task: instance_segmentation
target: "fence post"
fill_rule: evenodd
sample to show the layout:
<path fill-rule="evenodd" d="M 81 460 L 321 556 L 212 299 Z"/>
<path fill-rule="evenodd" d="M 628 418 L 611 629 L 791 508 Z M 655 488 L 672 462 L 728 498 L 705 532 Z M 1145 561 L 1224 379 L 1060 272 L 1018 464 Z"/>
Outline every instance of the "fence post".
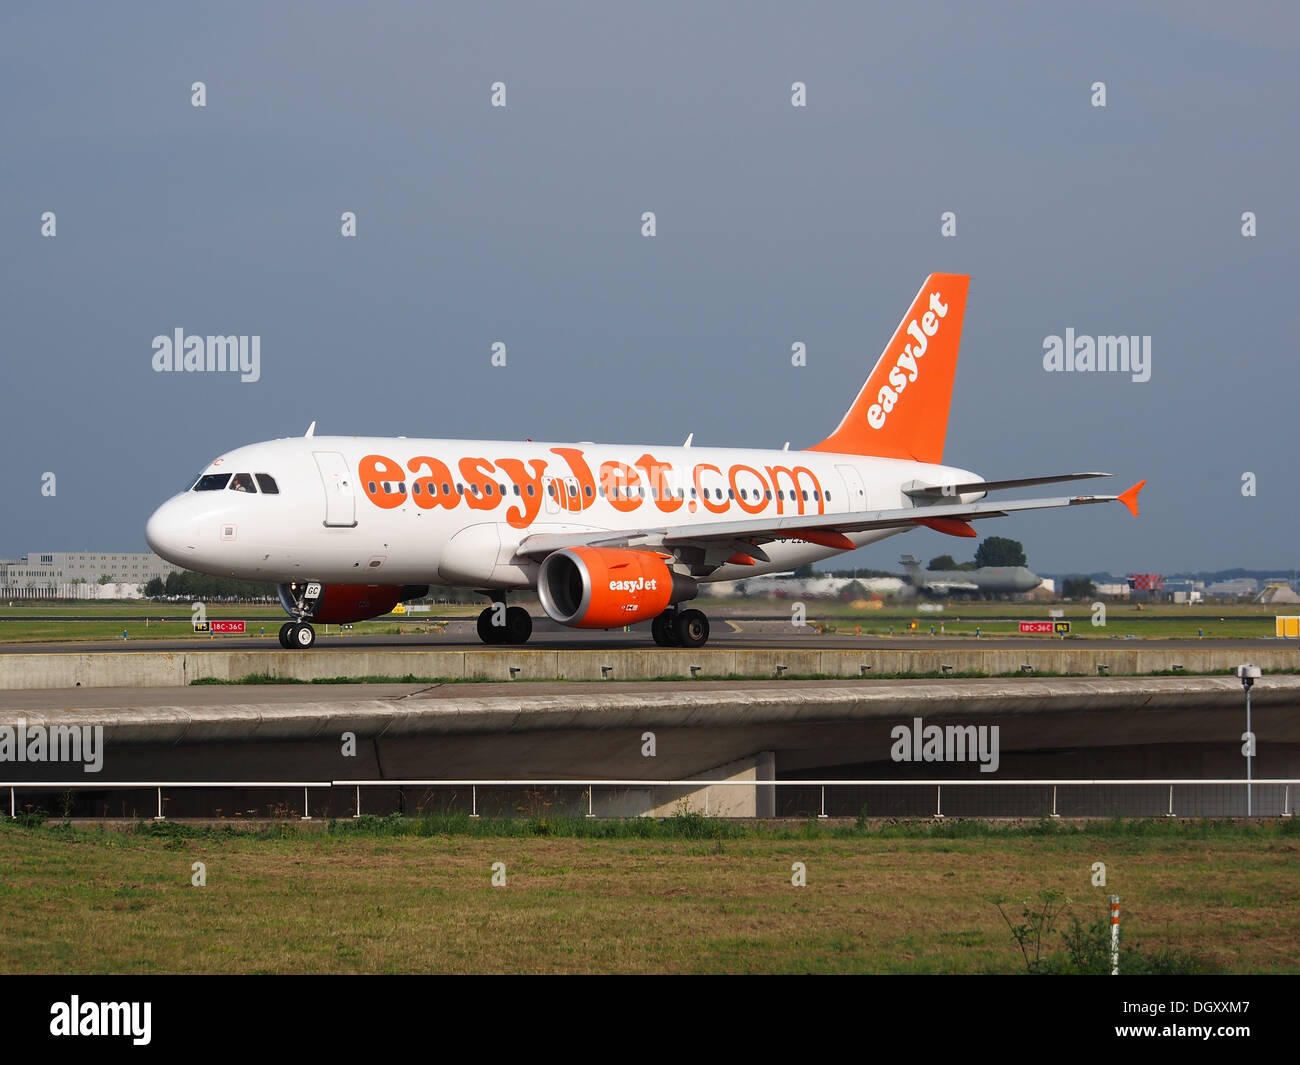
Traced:
<path fill-rule="evenodd" d="M 11 785 L 10 791 L 11 803 L 11 819 L 16 819 L 15 790 Z"/>
<path fill-rule="evenodd" d="M 360 787 L 358 783 L 355 788 L 355 803 L 356 811 L 353 816 L 356 818 L 361 818 Z"/>
<path fill-rule="evenodd" d="M 943 819 L 944 816 L 941 810 L 941 785 L 936 785 L 936 808 L 935 819 Z"/>
<path fill-rule="evenodd" d="M 825 802 L 825 784 L 821 784 L 821 811 L 819 814 L 819 819 L 826 819 L 827 817 Z"/>
<path fill-rule="evenodd" d="M 476 802 L 477 788 L 476 784 L 472 786 L 472 804 L 471 819 L 478 819 L 477 807 Z"/>
<path fill-rule="evenodd" d="M 589 785 L 588 790 L 588 812 L 586 816 L 589 819 L 594 819 L 593 804 L 593 799 L 594 785 Z"/>
<path fill-rule="evenodd" d="M 1111 975 L 1119 975 L 1119 932 L 1120 910 L 1120 899 L 1118 895 L 1111 895 L 1110 900 L 1111 922 Z"/>
<path fill-rule="evenodd" d="M 304 813 L 300 820 L 311 820 L 309 809 L 308 792 L 308 788 L 304 785 Z"/>
<path fill-rule="evenodd" d="M 155 818 L 156 821 L 160 821 L 165 819 L 163 815 L 162 804 L 161 788 L 160 785 L 157 789 L 157 808 L 158 812 Z"/>
<path fill-rule="evenodd" d="M 1174 787 L 1171 783 L 1169 787 L 1168 802 L 1168 808 L 1166 816 L 1172 818 L 1176 816 L 1173 810 L 1173 793 Z"/>
<path fill-rule="evenodd" d="M 1052 805 L 1051 818 L 1055 819 L 1059 819 L 1060 816 L 1057 811 L 1057 785 L 1053 785 L 1052 790 Z"/>

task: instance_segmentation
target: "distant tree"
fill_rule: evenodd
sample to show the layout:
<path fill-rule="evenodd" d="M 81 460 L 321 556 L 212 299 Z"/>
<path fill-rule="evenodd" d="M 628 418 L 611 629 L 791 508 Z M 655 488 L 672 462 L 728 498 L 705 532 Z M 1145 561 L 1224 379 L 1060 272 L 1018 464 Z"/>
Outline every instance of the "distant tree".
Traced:
<path fill-rule="evenodd" d="M 111 583 L 115 583 L 115 579 L 112 575 L 106 574 L 102 574 L 97 583 L 102 586 Z"/>
<path fill-rule="evenodd" d="M 1063 598 L 1071 598 L 1092 599 L 1097 593 L 1093 581 L 1087 577 L 1073 577 L 1064 579 L 1063 586 Z"/>
<path fill-rule="evenodd" d="M 977 567 L 1008 567 L 1025 566 L 1027 562 L 1025 553 L 1020 542 L 1007 538 L 993 536 L 983 540 L 977 549 L 974 560 Z"/>
<path fill-rule="evenodd" d="M 144 590 L 145 596 L 151 598 L 163 596 L 166 590 L 165 581 L 160 577 L 152 577 L 146 584 Z"/>
<path fill-rule="evenodd" d="M 794 577 L 800 579 L 811 578 L 815 576 L 814 570 L 812 564 L 805 564 L 797 568 L 794 572 Z"/>
<path fill-rule="evenodd" d="M 957 564 L 952 555 L 944 554 L 931 559 L 926 568 L 930 571 L 950 571 L 956 569 Z"/>

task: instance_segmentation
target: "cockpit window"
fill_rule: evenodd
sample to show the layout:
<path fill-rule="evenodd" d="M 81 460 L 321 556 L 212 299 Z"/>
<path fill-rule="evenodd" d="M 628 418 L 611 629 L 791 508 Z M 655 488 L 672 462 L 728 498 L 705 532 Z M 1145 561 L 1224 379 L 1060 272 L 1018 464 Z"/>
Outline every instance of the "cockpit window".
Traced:
<path fill-rule="evenodd" d="M 255 476 L 262 493 L 267 494 L 278 494 L 278 485 L 271 475 L 264 473 L 258 473 Z"/>
<path fill-rule="evenodd" d="M 235 473 L 229 486 L 231 490 L 236 491 L 256 493 L 257 489 L 250 473 Z"/>
<path fill-rule="evenodd" d="M 231 478 L 231 473 L 216 473 L 200 476 L 193 488 L 194 491 L 212 491 L 224 489 Z"/>

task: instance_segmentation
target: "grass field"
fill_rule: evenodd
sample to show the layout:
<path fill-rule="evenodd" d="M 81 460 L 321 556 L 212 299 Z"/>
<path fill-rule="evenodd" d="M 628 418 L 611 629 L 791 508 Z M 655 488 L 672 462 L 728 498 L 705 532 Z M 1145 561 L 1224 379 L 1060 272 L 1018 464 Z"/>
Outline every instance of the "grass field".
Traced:
<path fill-rule="evenodd" d="M 9 973 L 658 972 L 1025 972 L 1027 962 L 992 899 L 1000 895 L 1012 924 L 1024 924 L 1021 899 L 1039 913 L 1044 891 L 1072 900 L 1040 944 L 1049 969 L 1069 957 L 1061 935 L 1073 914 L 1087 924 L 1102 916 L 1112 891 L 1124 900 L 1124 971 L 1300 972 L 1300 820 L 1249 826 L 1196 822 L 1099 823 L 1082 829 L 1043 823 L 1003 829 L 983 823 L 753 826 L 689 816 L 658 821 L 363 821 L 303 829 L 293 824 L 235 830 L 146 824 L 133 828 L 0 824 L 0 958 Z M 1094 862 L 1106 863 L 1106 887 L 1090 884 Z M 191 886 L 194 862 L 206 864 L 206 886 Z M 795 862 L 806 866 L 806 887 L 791 884 Z M 505 886 L 491 886 L 492 867 L 504 862 Z"/>

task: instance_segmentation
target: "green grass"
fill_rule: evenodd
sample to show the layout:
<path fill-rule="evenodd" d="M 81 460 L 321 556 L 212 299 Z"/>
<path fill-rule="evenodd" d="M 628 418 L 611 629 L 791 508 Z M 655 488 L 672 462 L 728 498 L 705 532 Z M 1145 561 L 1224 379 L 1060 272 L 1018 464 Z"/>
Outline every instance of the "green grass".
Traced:
<path fill-rule="evenodd" d="M 1096 923 L 1112 891 L 1124 899 L 1124 971 L 1300 972 L 1300 880 L 1295 873 L 1300 831 L 1289 823 L 1099 822 L 1086 825 L 898 822 L 752 824 L 686 817 L 592 822 L 576 818 L 471 821 L 464 817 L 228 827 L 145 823 L 131 828 L 0 824 L 0 956 L 12 973 L 231 972 L 1025 972 L 1025 960 L 992 900 L 999 898 L 1012 918 L 1050 891 L 1063 900 L 1058 930 Z M 1070 971 L 1066 942 L 1057 930 L 1045 937 L 1043 971 Z M 1097 860 L 1108 866 L 1105 887 L 1089 882 Z M 191 886 L 195 861 L 205 863 L 206 886 Z M 790 883 L 795 862 L 806 867 L 807 886 Z M 493 863 L 503 863 L 506 885 L 491 886 Z"/>

